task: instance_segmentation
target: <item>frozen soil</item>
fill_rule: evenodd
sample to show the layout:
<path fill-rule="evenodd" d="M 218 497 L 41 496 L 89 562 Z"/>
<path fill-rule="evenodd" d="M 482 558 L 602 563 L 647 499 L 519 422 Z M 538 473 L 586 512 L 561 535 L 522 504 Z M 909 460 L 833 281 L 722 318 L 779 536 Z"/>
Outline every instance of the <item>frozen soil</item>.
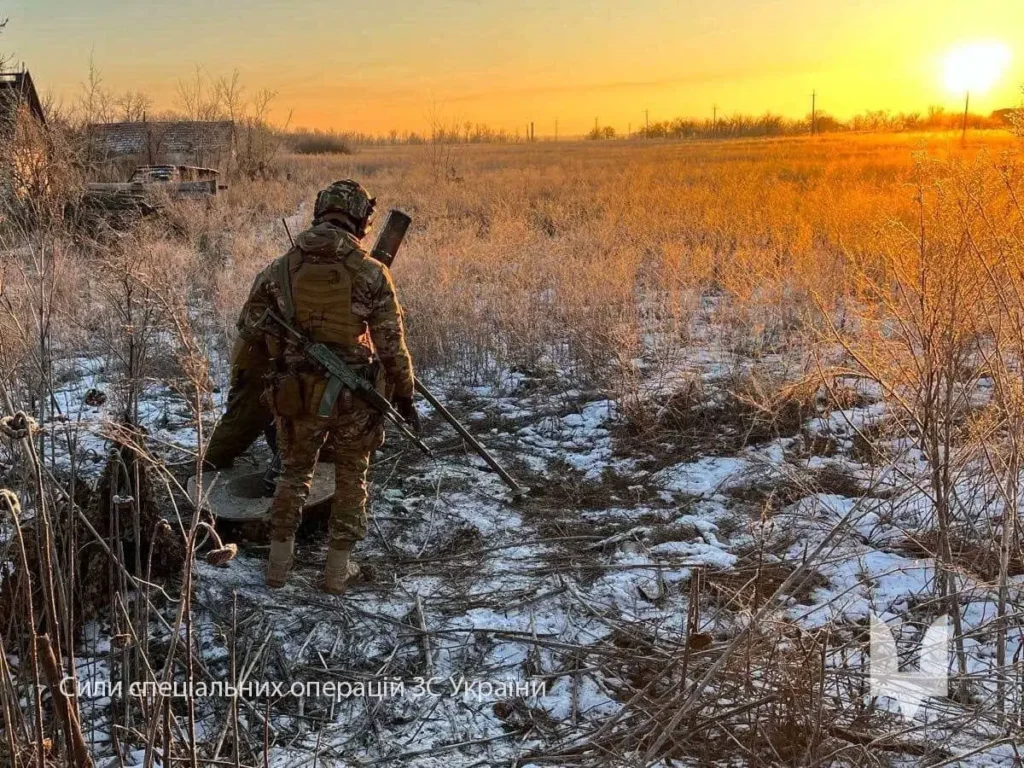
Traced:
<path fill-rule="evenodd" d="M 656 408 L 656 427 L 645 438 L 611 393 L 579 390 L 558 370 L 503 372 L 491 386 L 468 388 L 431 382 L 443 399 L 532 492 L 519 502 L 424 404 L 426 440 L 439 449 L 437 459 L 425 459 L 393 433 L 375 460 L 371 531 L 356 553 L 364 573 L 345 597 L 328 596 L 317 589 L 325 543 L 316 537 L 302 542 L 290 584 L 274 592 L 263 587 L 264 546 L 246 546 L 228 567 L 197 564 L 194 629 L 200 656 L 212 680 L 231 680 L 230 658 L 248 683 L 284 683 L 285 693 L 239 706 L 242 737 L 255 751 L 268 738 L 271 766 L 362 765 L 475 766 L 529 763 L 580 740 L 677 659 L 689 632 L 705 638 L 712 651 L 727 645 L 796 568 L 813 555 L 806 577 L 778 598 L 772 620 L 809 631 L 832 626 L 837 646 L 824 661 L 829 670 L 864 678 L 867 622 L 871 613 L 902 628 L 902 640 L 916 640 L 935 614 L 925 609 L 934 589 L 934 564 L 927 553 L 927 501 L 916 482 L 923 470 L 919 456 L 884 431 L 886 409 L 869 389 L 840 405 L 818 396 L 769 427 L 744 420 L 722 374 L 724 354 L 700 348 L 681 370 L 646 396 L 672 408 Z M 101 425 L 112 416 L 109 405 L 85 403 L 87 390 L 105 387 L 97 361 L 79 359 L 58 397 L 66 418 L 48 425 L 54 438 L 74 432 L 78 468 L 87 476 L 107 452 Z M 962 724 L 912 733 L 879 761 L 914 764 L 914 749 L 934 738 L 945 756 L 968 752 L 995 737 L 990 724 L 970 717 L 966 703 L 936 698 L 923 707 Z M 186 462 L 195 448 L 196 430 L 181 396 L 154 382 L 144 398 L 143 417 L 155 451 L 170 462 Z M 82 697 L 90 740 L 107 765 L 142 765 L 142 753 L 126 747 L 114 757 L 110 699 Z M 197 736 L 219 760 L 232 750 L 227 697 L 197 698 Z M 102 621 L 90 625 L 78 656 L 83 681 L 111 676 L 111 640 Z M 995 616 L 994 594 L 984 575 L 964 570 L 965 624 L 982 630 Z M 970 670 L 981 679 L 994 662 L 983 641 L 971 639 L 967 647 Z M 900 729 L 893 701 L 874 700 L 872 727 Z M 836 682 L 836 722 L 850 721 L 856 697 Z M 1013 763 L 1012 743 L 983 750 L 978 765 Z M 695 574 L 701 609 L 698 627 L 687 627 Z M 167 645 L 167 632 L 153 623 L 153 646 Z M 214 360 L 215 377 L 227 378 L 223 360 Z M 214 420 L 221 395 L 217 393 L 206 417 Z M 322 695 L 327 682 L 345 695 Z M 56 464 L 71 466 L 66 452 Z"/>

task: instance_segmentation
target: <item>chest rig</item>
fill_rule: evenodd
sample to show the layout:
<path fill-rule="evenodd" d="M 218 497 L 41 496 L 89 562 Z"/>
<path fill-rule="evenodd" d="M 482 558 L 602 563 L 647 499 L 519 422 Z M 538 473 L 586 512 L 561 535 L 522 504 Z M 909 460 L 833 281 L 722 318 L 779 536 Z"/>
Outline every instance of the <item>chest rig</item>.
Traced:
<path fill-rule="evenodd" d="M 275 262 L 269 287 L 277 309 L 285 320 L 297 328 L 309 342 L 323 344 L 343 354 L 355 348 L 366 348 L 369 356 L 365 321 L 353 313 L 353 277 L 364 257 L 358 250 L 332 259 L 311 257 L 299 248 L 294 248 Z M 306 358 L 301 345 L 293 340 L 279 341 L 271 351 L 279 372 L 293 378 L 301 372 L 311 370 L 319 376 L 322 372 Z M 331 413 L 342 389 L 339 380 L 332 378 L 306 386 L 319 402 L 318 414 L 325 417 Z M 305 373 L 298 378 L 307 379 L 311 374 Z"/>

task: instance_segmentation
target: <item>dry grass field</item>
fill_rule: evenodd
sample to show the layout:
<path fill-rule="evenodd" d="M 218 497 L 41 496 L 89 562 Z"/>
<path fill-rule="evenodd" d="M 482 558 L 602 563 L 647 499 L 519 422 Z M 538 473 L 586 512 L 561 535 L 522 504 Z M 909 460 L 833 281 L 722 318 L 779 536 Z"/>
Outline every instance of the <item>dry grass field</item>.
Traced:
<path fill-rule="evenodd" d="M 0 764 L 66 764 L 78 725 L 99 766 L 162 765 L 168 751 L 195 765 L 1018 765 L 1019 713 L 1024 702 L 1021 487 L 1024 449 L 1024 162 L 1019 139 L 995 132 L 971 135 L 876 135 L 723 142 L 602 142 L 374 147 L 346 156 L 282 156 L 268 180 L 237 179 L 211 202 L 178 203 L 125 232 L 84 231 L 57 199 L 4 230 L 0 292 L 0 393 L 4 401 L 0 486 L 12 489 L 0 528 L 0 638 Z M 219 414 L 235 320 L 255 274 L 288 247 L 283 217 L 294 234 L 307 224 L 317 189 L 349 176 L 415 219 L 394 271 L 420 373 L 534 492 L 518 506 L 433 418 L 425 431 L 441 458 L 428 463 L 391 438 L 375 467 L 374 530 L 361 550 L 369 576 L 350 596 L 333 603 L 309 588 L 322 559 L 322 541 L 311 545 L 285 598 L 268 597 L 259 575 L 265 548 L 247 545 L 226 570 L 201 561 L 211 544 L 206 517 L 182 489 Z M 39 624 L 80 680 L 211 681 L 241 674 L 277 681 L 368 681 L 379 677 L 543 681 L 547 696 L 345 698 L 191 699 L 30 696 L 31 675 L 47 672 L 30 651 Z M 949 687 L 910 722 L 868 678 L 868 623 L 872 614 L 890 622 L 907 650 L 943 615 L 953 629 Z M 9 609 L 20 600 L 35 608 L 31 618 Z"/>
<path fill-rule="evenodd" d="M 396 271 L 412 319 L 418 359 L 429 368 L 439 364 L 467 377 L 487 376 L 488 370 L 549 356 L 578 375 L 607 383 L 614 366 L 642 355 L 651 320 L 685 333 L 704 294 L 723 295 L 738 343 L 765 350 L 782 341 L 806 313 L 812 293 L 830 303 L 857 290 L 849 262 L 878 255 L 881 233 L 895 222 L 914 226 L 917 177 L 931 173 L 929 162 L 970 160 L 983 150 L 994 165 L 1014 144 L 1008 136 L 994 133 L 963 150 L 952 136 L 875 136 L 740 142 L 643 144 L 549 143 L 531 145 L 367 148 L 352 156 L 285 158 L 286 181 L 236 185 L 213 215 L 190 218 L 192 244 L 231 234 L 229 271 L 220 271 L 219 307 L 232 319 L 253 274 L 287 242 L 275 218 L 296 214 L 291 226 L 301 225 L 316 189 L 333 179 L 351 176 L 367 184 L 385 208 L 399 206 L 413 215 L 416 223 Z"/>

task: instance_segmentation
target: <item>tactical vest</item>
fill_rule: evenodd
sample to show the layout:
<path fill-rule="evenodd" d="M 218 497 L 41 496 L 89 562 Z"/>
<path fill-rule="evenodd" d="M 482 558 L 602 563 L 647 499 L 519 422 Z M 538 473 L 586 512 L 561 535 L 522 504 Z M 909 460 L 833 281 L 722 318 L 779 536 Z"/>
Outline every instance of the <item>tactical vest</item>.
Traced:
<path fill-rule="evenodd" d="M 353 277 L 366 257 L 355 249 L 337 260 L 322 261 L 310 260 L 300 248 L 294 248 L 274 263 L 269 287 L 279 312 L 311 341 L 329 346 L 343 357 L 352 357 L 354 350 L 360 350 L 361 364 L 370 362 L 372 348 L 367 337 L 365 322 L 352 312 Z M 270 385 L 270 401 L 277 415 L 288 417 L 315 413 L 324 418 L 334 412 L 340 394 L 342 411 L 351 408 L 352 394 L 341 386 L 340 380 L 326 378 L 322 370 L 309 370 L 309 361 L 290 339 L 281 345 L 281 338 L 268 341 L 271 357 L 275 360 L 278 373 Z M 381 379 L 382 368 L 371 366 L 362 371 L 375 379 Z M 378 390 L 384 383 L 377 381 Z"/>
<path fill-rule="evenodd" d="M 366 257 L 354 250 L 338 261 L 324 263 L 307 260 L 300 249 L 295 248 L 279 260 L 276 270 L 283 306 L 280 308 L 311 341 L 323 343 L 336 348 L 345 349 L 357 346 L 367 346 L 365 322 L 352 312 L 352 297 L 353 275 Z"/>

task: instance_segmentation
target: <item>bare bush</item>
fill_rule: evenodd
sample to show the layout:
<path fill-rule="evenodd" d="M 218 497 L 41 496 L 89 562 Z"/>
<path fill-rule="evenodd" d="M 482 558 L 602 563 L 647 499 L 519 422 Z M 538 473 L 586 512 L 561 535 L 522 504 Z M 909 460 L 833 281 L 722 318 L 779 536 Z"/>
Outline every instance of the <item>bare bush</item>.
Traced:
<path fill-rule="evenodd" d="M 306 130 L 308 131 L 295 131 L 289 134 L 287 140 L 288 147 L 298 155 L 346 155 L 354 152 L 349 139 L 346 135 L 332 131 Z"/>

